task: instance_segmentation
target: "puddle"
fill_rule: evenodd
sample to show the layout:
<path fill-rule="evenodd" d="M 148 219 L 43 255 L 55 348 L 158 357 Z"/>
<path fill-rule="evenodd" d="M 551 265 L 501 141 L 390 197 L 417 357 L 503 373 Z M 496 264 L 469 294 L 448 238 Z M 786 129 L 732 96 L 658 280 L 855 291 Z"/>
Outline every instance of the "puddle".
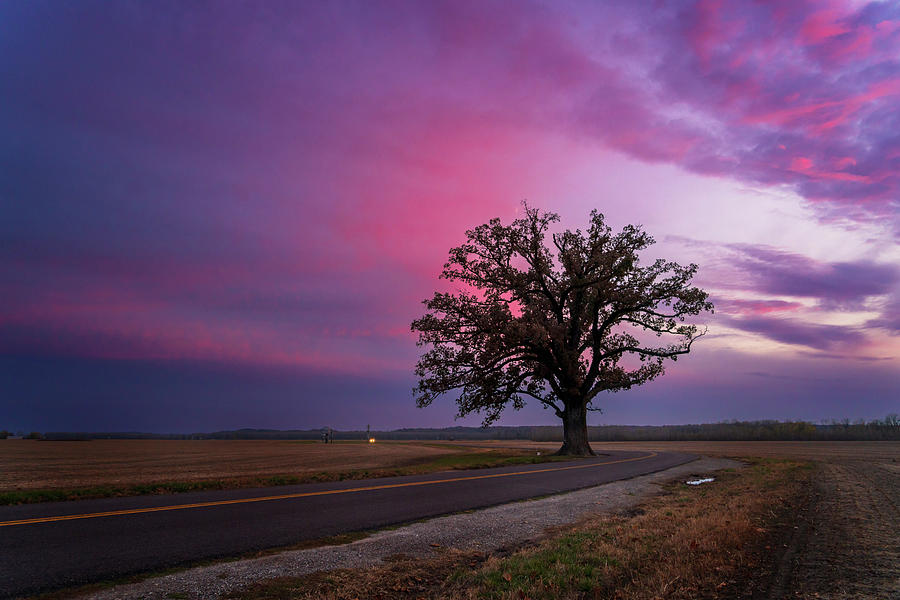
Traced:
<path fill-rule="evenodd" d="M 697 479 L 693 480 L 689 480 L 685 482 L 688 485 L 700 485 L 704 483 L 712 482 L 716 479 L 713 477 L 708 477 L 706 478 Z"/>

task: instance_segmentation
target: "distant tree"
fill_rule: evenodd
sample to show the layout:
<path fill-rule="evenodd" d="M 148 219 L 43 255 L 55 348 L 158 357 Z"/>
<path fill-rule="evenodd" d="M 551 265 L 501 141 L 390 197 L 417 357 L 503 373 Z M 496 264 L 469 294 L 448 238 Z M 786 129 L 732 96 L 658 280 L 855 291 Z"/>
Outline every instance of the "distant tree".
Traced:
<path fill-rule="evenodd" d="M 34 431 L 28 434 L 24 439 L 33 439 L 38 440 L 43 439 L 43 435 L 40 432 Z"/>
<path fill-rule="evenodd" d="M 10 435 L 8 431 L 6 430 L 0 430 L 0 439 L 7 439 L 9 436 Z"/>
<path fill-rule="evenodd" d="M 655 241 L 638 227 L 629 225 L 615 235 L 600 212 L 592 211 L 588 229 L 553 233 L 547 245 L 550 226 L 560 217 L 525 206 L 525 216 L 504 226 L 498 218 L 467 232 L 467 243 L 452 249 L 440 277 L 463 285 L 457 292 L 439 292 L 424 302 L 428 312 L 410 327 L 419 334 L 417 345 L 432 347 L 420 357 L 415 371 L 420 380 L 414 391 L 418 407 L 428 406 L 440 395 L 457 390 L 458 416 L 483 413 L 485 427 L 496 420 L 507 405 L 519 410 L 528 396 L 554 411 L 563 422 L 564 440 L 558 454 L 593 455 L 588 442 L 586 413 L 599 392 L 625 390 L 653 379 L 664 373 L 664 361 L 688 353 L 699 334 L 697 326 L 684 323 L 685 317 L 714 309 L 706 292 L 689 284 L 698 267 L 661 260 L 640 267 L 638 254 Z M 653 346 L 639 337 L 668 337 L 671 343 Z"/>

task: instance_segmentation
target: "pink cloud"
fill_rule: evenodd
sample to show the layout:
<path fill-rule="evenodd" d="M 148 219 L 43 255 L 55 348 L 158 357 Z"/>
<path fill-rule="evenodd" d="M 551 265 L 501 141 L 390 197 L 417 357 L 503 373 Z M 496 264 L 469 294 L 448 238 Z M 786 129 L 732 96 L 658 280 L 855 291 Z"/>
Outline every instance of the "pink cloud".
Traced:
<path fill-rule="evenodd" d="M 814 133 L 821 134 L 837 126 L 844 124 L 856 113 L 870 102 L 883 98 L 900 94 L 900 79 L 891 79 L 871 84 L 869 91 L 842 99 L 819 102 L 781 109 L 765 114 L 751 115 L 746 118 L 746 122 L 753 124 L 766 124 L 782 126 L 797 126 L 805 128 Z"/>
<path fill-rule="evenodd" d="M 806 172 L 812 169 L 813 163 L 811 159 L 804 157 L 795 157 L 791 163 L 791 170 L 802 172 Z"/>
<path fill-rule="evenodd" d="M 810 44 L 818 43 L 832 37 L 847 33 L 851 29 L 843 22 L 847 14 L 831 9 L 828 9 L 812 13 L 807 16 L 800 29 L 800 37 L 803 43 Z"/>
<path fill-rule="evenodd" d="M 839 169 L 843 169 L 854 166 L 858 163 L 855 158 L 847 156 L 849 157 L 842 157 L 836 160 L 835 168 Z"/>
<path fill-rule="evenodd" d="M 812 159 L 804 157 L 796 157 L 791 160 L 790 170 L 797 172 L 812 178 L 828 180 L 844 181 L 862 183 L 871 183 L 871 177 L 838 171 L 826 171 L 815 169 Z M 851 158 L 852 164 L 856 164 Z"/>
<path fill-rule="evenodd" d="M 721 42 L 727 32 L 722 29 L 721 16 L 723 2 L 719 0 L 700 0 L 696 5 L 696 13 L 693 26 L 688 34 L 692 47 L 703 64 L 708 64 L 714 50 Z"/>

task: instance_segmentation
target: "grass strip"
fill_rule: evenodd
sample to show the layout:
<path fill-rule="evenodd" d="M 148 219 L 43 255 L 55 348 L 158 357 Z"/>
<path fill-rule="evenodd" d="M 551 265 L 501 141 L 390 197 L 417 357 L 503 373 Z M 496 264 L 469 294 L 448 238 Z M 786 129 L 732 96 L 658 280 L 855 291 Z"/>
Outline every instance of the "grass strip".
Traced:
<path fill-rule="evenodd" d="M 677 599 L 740 596 L 741 582 L 758 574 L 774 537 L 801 498 L 809 479 L 809 466 L 805 462 L 754 459 L 747 468 L 720 472 L 715 482 L 693 487 L 678 483 L 667 485 L 661 495 L 625 515 L 596 515 L 536 544 L 505 556 L 485 556 L 448 550 L 430 559 L 408 559 L 366 570 L 336 570 L 303 577 L 264 580 L 231 596 L 235 600 L 392 598 L 402 600 L 426 598 L 518 600 L 607 598 L 621 600 Z"/>
<path fill-rule="evenodd" d="M 532 451 L 506 450 L 494 450 L 474 452 L 466 448 L 465 452 L 437 457 L 421 463 L 391 468 L 368 469 L 275 475 L 260 477 L 211 479 L 188 481 L 166 481 L 116 486 L 95 486 L 59 489 L 17 490 L 0 492 L 0 505 L 8 505 L 130 496 L 172 494 L 199 491 L 282 486 L 309 483 L 367 479 L 431 473 L 448 470 L 464 470 L 540 463 L 572 459 L 548 455 L 537 456 Z"/>

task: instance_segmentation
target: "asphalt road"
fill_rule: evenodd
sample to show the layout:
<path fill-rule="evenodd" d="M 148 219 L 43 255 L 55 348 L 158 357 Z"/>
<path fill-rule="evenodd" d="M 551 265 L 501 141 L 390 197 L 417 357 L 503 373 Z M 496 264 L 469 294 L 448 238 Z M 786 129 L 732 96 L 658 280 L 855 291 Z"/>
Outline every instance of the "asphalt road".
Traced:
<path fill-rule="evenodd" d="M 193 493 L 0 507 L 0 597 L 14 597 L 183 565 L 202 560 L 236 555 L 344 533 L 378 528 L 449 513 L 582 488 L 663 470 L 695 459 L 691 454 L 612 451 L 593 459 L 403 477 L 253 489 Z"/>

